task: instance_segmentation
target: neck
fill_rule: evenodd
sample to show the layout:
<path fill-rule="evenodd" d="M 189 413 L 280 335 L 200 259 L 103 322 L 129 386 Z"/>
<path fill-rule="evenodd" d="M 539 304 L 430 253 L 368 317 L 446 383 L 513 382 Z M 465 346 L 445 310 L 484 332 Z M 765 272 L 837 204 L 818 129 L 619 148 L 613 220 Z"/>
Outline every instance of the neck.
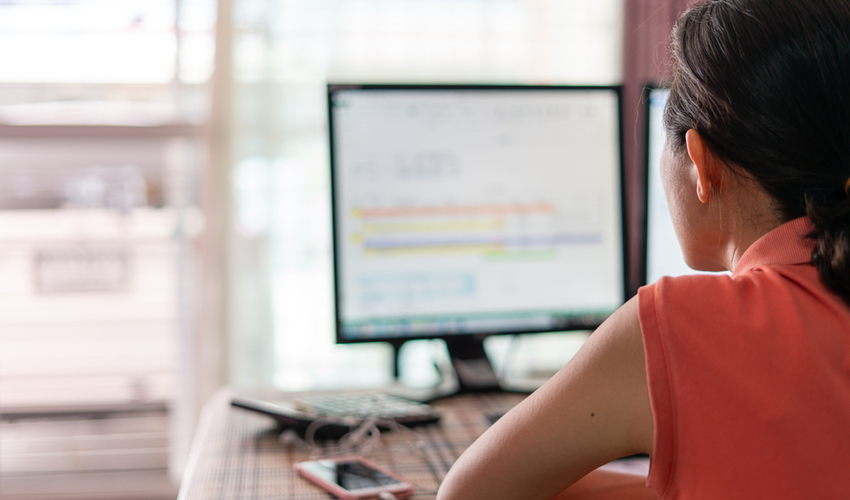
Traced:
<path fill-rule="evenodd" d="M 729 194 L 727 201 L 721 203 L 721 215 L 719 265 L 728 270 L 733 270 L 743 255 L 758 239 L 779 226 L 784 222 L 779 215 L 772 198 L 754 184 L 750 186 L 742 184 Z"/>

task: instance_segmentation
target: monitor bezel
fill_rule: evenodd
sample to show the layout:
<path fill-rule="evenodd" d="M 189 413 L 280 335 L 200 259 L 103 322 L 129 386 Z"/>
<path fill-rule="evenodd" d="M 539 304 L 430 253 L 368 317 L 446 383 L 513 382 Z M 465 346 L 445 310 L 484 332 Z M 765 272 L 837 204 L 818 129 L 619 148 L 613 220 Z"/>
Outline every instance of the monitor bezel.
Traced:
<path fill-rule="evenodd" d="M 337 243 L 341 230 L 337 214 L 337 190 L 335 174 L 333 99 L 335 92 L 343 90 L 362 90 L 401 91 L 419 90 L 438 91 L 586 91 L 614 92 L 617 99 L 617 115 L 619 159 L 619 190 L 622 245 L 622 300 L 624 304 L 628 297 L 629 260 L 628 256 L 629 240 L 625 191 L 625 169 L 623 123 L 623 98 L 622 85 L 528 85 L 506 84 L 394 84 L 372 83 L 355 84 L 345 83 L 327 83 L 327 119 L 330 185 L 332 268 L 332 277 L 335 339 L 337 344 L 351 344 L 369 342 L 388 342 L 396 347 L 409 340 L 440 339 L 466 337 L 483 338 L 493 335 L 531 334 L 586 330 L 595 330 L 602 322 L 581 323 L 577 322 L 565 328 L 549 329 L 527 329 L 499 332 L 477 332 L 442 334 L 417 334 L 388 337 L 350 338 L 344 336 L 341 318 L 339 276 L 340 249 Z"/>

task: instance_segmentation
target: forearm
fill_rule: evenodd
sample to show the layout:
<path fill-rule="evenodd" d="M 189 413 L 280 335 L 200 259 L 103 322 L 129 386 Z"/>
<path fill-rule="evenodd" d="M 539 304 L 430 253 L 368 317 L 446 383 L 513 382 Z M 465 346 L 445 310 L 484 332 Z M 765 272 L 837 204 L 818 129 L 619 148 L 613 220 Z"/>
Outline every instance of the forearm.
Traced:
<path fill-rule="evenodd" d="M 569 487 L 554 496 L 551 500 L 658 500 L 657 494 L 646 485 L 646 477 L 637 475 L 609 471 L 602 469 L 595 469 Z M 438 498 L 440 500 L 447 498 L 462 498 L 466 499 L 477 497 L 477 493 L 470 493 L 469 489 L 460 488 L 464 491 L 449 491 L 453 488 L 441 488 Z M 528 498 L 528 492 L 509 492 L 501 489 L 500 493 L 506 495 L 506 498 L 524 499 Z M 465 485 L 469 487 L 481 487 L 477 481 L 474 485 Z M 487 495 L 487 491 L 480 491 L 483 495 Z M 453 487 L 461 486 L 458 482 Z"/>
<path fill-rule="evenodd" d="M 658 496 L 653 490 L 646 486 L 646 480 L 644 476 L 614 472 L 601 469 L 596 469 L 577 482 L 556 496 L 552 500 L 657 500 Z"/>
<path fill-rule="evenodd" d="M 466 451 L 454 465 L 443 482 L 437 500 L 513 500 L 521 498 L 525 500 L 544 500 L 549 499 L 580 478 L 588 470 L 573 470 L 560 459 L 552 456 L 551 451 L 546 449 L 544 441 L 549 440 L 540 434 L 536 435 L 529 430 L 537 427 L 513 423 L 508 420 L 522 420 L 525 414 L 513 412 L 500 419 L 501 428 L 492 428 Z"/>

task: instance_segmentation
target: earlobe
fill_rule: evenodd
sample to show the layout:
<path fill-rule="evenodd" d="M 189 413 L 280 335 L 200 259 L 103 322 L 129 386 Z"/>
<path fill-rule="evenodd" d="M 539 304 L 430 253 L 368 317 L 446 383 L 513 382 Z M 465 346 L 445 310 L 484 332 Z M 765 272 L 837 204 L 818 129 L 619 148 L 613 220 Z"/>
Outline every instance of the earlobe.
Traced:
<path fill-rule="evenodd" d="M 703 203 L 707 203 L 710 199 L 710 190 L 702 181 L 702 176 L 700 176 L 697 183 L 697 193 L 699 200 Z"/>
<path fill-rule="evenodd" d="M 709 162 L 710 156 L 702 139 L 698 132 L 693 129 L 686 131 L 686 142 L 688 154 L 697 171 L 697 180 L 696 189 L 699 200 L 703 203 L 708 203 L 711 197 L 711 174 Z"/>

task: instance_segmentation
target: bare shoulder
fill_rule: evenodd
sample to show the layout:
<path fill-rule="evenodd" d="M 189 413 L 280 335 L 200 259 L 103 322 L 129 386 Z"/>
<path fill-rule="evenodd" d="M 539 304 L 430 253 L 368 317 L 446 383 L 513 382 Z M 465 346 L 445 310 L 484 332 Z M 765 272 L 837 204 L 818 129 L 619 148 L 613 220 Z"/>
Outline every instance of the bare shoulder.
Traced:
<path fill-rule="evenodd" d="M 653 431 L 637 302 L 636 297 L 615 312 L 590 338 L 571 362 L 542 387 L 501 419 L 467 450 L 451 470 L 440 490 L 440 500 L 467 499 L 551 498 L 595 468 L 616 458 L 640 452 L 652 453 Z"/>

